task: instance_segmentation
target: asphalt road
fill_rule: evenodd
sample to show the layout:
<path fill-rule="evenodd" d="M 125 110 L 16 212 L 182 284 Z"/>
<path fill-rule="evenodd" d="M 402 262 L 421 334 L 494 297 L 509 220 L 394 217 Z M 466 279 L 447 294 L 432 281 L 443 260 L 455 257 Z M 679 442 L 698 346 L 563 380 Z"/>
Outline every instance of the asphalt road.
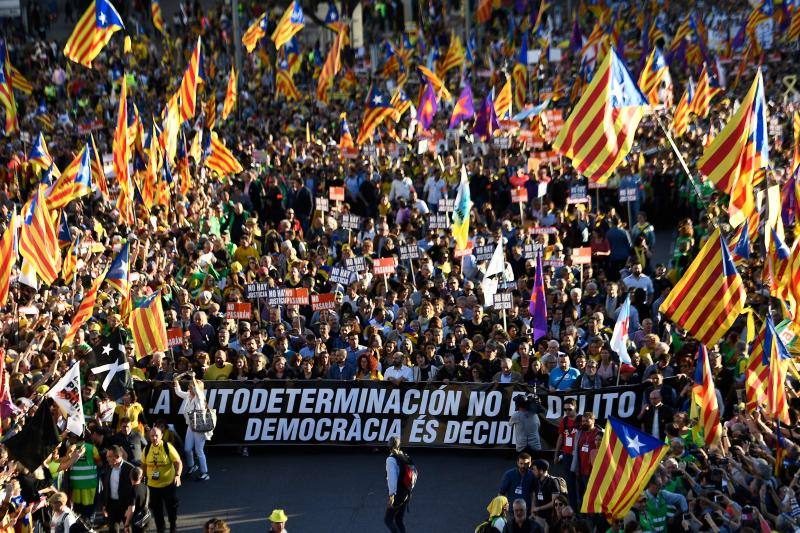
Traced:
<path fill-rule="evenodd" d="M 235 533 L 265 532 L 269 526 L 266 518 L 273 508 L 283 508 L 290 518 L 286 529 L 295 532 L 323 532 L 327 533 L 376 532 L 385 530 L 383 523 L 386 493 L 385 470 L 385 452 L 381 450 L 339 448 L 327 449 L 252 447 L 250 457 L 241 457 L 228 450 L 211 450 L 209 458 L 210 482 L 187 481 L 180 490 L 179 531 L 201 531 L 204 522 L 212 517 L 225 518 Z M 406 523 L 409 531 L 470 532 L 485 518 L 485 508 L 496 492 L 502 473 L 513 465 L 512 453 L 478 451 L 428 450 L 410 449 L 410 453 L 419 470 L 419 478 Z"/>

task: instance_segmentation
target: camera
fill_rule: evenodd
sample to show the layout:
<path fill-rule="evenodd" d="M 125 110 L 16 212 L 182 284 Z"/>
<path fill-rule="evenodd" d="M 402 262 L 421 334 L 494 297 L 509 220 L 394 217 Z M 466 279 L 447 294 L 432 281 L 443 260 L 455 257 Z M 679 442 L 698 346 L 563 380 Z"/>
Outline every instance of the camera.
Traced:
<path fill-rule="evenodd" d="M 540 414 L 546 411 L 539 401 L 537 395 L 531 393 L 527 394 L 514 396 L 514 401 L 516 407 L 523 407 L 530 412 L 536 414 Z"/>

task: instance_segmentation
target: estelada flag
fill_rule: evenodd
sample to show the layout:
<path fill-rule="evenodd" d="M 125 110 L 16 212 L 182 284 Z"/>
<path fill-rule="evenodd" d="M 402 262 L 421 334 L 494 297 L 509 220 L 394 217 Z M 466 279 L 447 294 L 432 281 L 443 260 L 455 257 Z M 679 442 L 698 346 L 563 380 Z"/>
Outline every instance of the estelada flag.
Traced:
<path fill-rule="evenodd" d="M 628 154 L 633 144 L 635 132 L 648 104 L 647 99 L 634 81 L 615 49 L 610 49 L 603 61 L 564 125 L 553 145 L 559 153 L 569 158 L 577 171 L 595 182 L 605 182 Z"/>
<path fill-rule="evenodd" d="M 659 309 L 668 318 L 677 325 L 684 329 L 693 337 L 709 347 L 721 339 L 743 311 L 746 297 L 742 281 L 735 267 L 728 248 L 720 232 L 717 228 L 710 236 L 696 257 L 677 284 L 669 293 Z"/>
<path fill-rule="evenodd" d="M 625 516 L 642 492 L 669 449 L 664 442 L 625 423 L 613 418 L 608 418 L 605 430 L 587 485 L 580 512 L 585 513 L 600 513 L 610 518 L 619 519 Z"/>
<path fill-rule="evenodd" d="M 157 351 L 164 351 L 168 349 L 166 326 L 161 300 L 161 292 L 157 291 L 135 305 L 131 313 L 130 322 L 131 329 L 136 349 L 137 359 L 147 356 Z"/>

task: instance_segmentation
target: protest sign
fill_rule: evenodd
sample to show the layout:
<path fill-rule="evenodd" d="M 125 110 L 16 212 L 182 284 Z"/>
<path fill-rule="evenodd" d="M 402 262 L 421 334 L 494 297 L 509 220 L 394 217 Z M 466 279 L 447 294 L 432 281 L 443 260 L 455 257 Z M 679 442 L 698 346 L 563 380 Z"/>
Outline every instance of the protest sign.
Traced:
<path fill-rule="evenodd" d="M 226 308 L 225 316 L 229 319 L 242 320 L 249 320 L 252 315 L 252 305 L 248 302 L 228 302 Z"/>
<path fill-rule="evenodd" d="M 394 274 L 396 268 L 395 259 L 391 257 L 386 258 L 382 258 L 374 260 L 373 265 L 373 275 L 389 275 Z"/>
<path fill-rule="evenodd" d="M 345 268 L 339 267 L 332 267 L 329 277 L 330 282 L 340 284 L 346 286 L 352 283 L 358 279 L 358 275 L 355 271 L 349 270 Z"/>
<path fill-rule="evenodd" d="M 245 285 L 245 297 L 248 299 L 253 299 L 266 298 L 270 289 L 269 283 L 250 283 Z"/>
<path fill-rule="evenodd" d="M 311 294 L 311 305 L 313 311 L 317 311 L 327 309 L 335 309 L 336 305 L 334 293 L 325 293 L 321 294 Z"/>
<path fill-rule="evenodd" d="M 170 349 L 181 346 L 183 341 L 183 330 L 179 327 L 174 328 L 167 329 L 167 344 Z"/>
<path fill-rule="evenodd" d="M 296 288 L 292 289 L 288 288 L 284 289 L 286 293 L 286 305 L 309 305 L 309 288 Z"/>

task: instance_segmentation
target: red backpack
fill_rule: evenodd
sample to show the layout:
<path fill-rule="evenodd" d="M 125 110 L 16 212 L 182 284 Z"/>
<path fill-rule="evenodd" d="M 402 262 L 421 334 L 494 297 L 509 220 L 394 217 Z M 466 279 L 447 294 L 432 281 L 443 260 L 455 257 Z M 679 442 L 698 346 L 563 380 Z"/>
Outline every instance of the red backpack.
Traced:
<path fill-rule="evenodd" d="M 400 470 L 398 480 L 398 495 L 405 497 L 406 495 L 410 496 L 414 489 L 418 478 L 418 470 L 409 456 L 402 452 L 392 454 L 398 464 Z"/>

